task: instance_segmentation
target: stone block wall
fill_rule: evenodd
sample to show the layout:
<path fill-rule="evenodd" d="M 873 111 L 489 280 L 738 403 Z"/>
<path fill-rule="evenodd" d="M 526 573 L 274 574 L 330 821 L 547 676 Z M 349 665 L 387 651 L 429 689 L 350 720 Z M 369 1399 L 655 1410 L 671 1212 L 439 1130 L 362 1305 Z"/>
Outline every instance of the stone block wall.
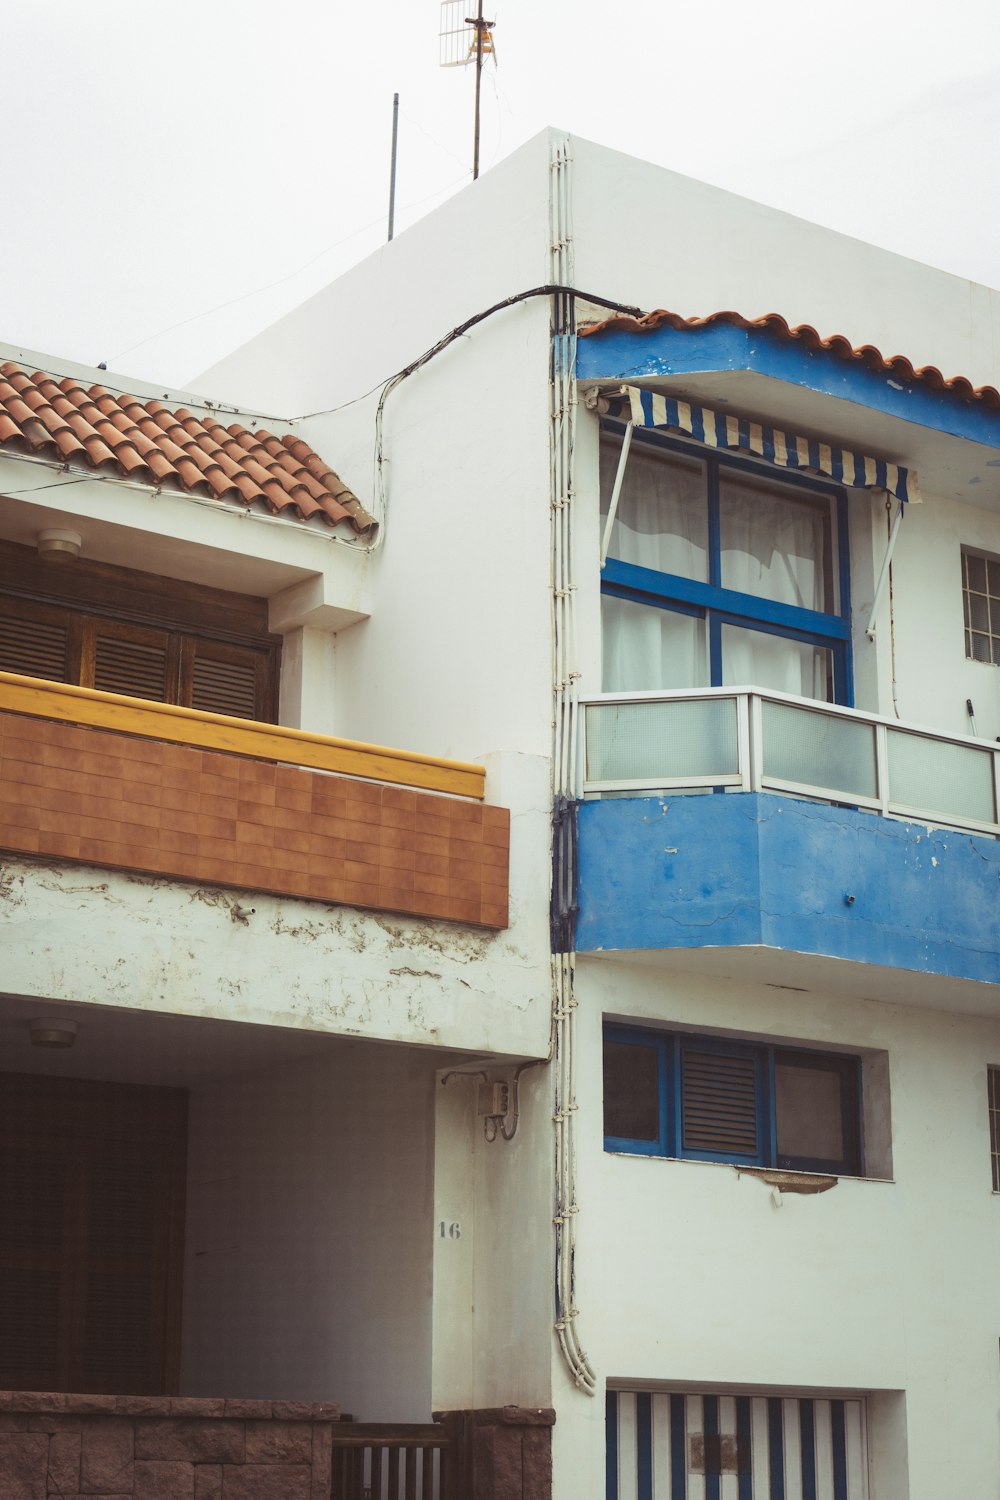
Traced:
<path fill-rule="evenodd" d="M 0 1393 L 0 1500 L 162 1500 L 330 1500 L 332 1434 L 340 1409 L 331 1403 L 19 1393 Z"/>
<path fill-rule="evenodd" d="M 550 1408 L 507 1407 L 435 1413 L 435 1421 L 441 1421 L 450 1431 L 458 1458 L 460 1500 L 552 1500 L 551 1429 L 555 1422 L 555 1412 Z"/>

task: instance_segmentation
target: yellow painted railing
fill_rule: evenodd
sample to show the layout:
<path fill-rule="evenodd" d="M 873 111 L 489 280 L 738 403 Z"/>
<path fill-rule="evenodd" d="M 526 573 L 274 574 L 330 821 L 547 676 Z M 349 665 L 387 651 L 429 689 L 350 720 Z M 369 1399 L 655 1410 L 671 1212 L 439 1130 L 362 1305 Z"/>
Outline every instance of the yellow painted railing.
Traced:
<path fill-rule="evenodd" d="M 484 798 L 485 771 L 481 766 L 311 733 L 303 730 L 267 724 L 8 673 L 0 672 L 0 710 L 94 727 L 157 740 L 356 777 L 478 799 Z"/>

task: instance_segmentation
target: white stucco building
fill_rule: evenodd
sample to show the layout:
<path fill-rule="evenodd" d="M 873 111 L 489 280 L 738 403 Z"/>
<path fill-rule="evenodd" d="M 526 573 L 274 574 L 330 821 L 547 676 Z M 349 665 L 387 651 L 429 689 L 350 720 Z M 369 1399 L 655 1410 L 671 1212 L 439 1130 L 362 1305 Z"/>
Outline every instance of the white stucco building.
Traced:
<path fill-rule="evenodd" d="M 432 1412 L 552 1409 L 552 1492 L 558 1500 L 873 1500 L 995 1494 L 1000 1468 L 1000 294 L 556 132 L 541 137 L 192 384 L 194 395 L 61 364 L 55 356 L 7 350 L 0 427 L 1 1043 L 9 1077 L 12 1202 L 27 1229 L 0 1262 L 0 1298 L 24 1321 L 0 1362 L 0 1385 L 340 1403 L 361 1422 L 428 1423 Z M 31 1282 L 32 1232 L 95 1202 L 102 1161 L 123 1161 L 109 1226 L 142 1176 L 144 1139 L 170 1189 L 148 1200 L 158 1250 L 102 1257 L 84 1231 Z M 102 1321 L 98 1287 L 133 1288 L 133 1322 Z M 75 562 L 37 561 L 39 533 L 80 538 Z M 30 1022 L 74 1023 L 75 1046 L 32 1046 Z M 545 1493 L 544 1463 L 525 1456 L 511 1494 Z M 156 1370 L 140 1361 L 150 1318 L 160 1349 Z"/>

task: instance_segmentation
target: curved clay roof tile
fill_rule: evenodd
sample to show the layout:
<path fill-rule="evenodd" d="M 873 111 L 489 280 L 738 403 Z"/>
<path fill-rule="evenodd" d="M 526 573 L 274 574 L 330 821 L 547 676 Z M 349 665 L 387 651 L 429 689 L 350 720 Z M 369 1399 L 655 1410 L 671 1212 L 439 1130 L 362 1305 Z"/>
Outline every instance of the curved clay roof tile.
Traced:
<path fill-rule="evenodd" d="M 18 426 L 5 411 L 0 410 L 0 445 L 10 445 L 24 448 L 25 440 Z"/>
<path fill-rule="evenodd" d="M 233 476 L 233 481 L 246 503 L 250 504 L 264 497 L 261 489 L 244 471 Z"/>
<path fill-rule="evenodd" d="M 265 430 L 250 430 L 235 420 L 227 431 L 210 408 L 201 417 L 183 406 L 114 391 L 96 382 L 86 387 L 75 377 L 28 370 L 9 360 L 0 367 L 0 447 L 14 454 L 28 449 L 83 464 L 108 476 L 116 475 L 237 500 L 243 504 L 260 503 L 304 522 L 320 514 L 332 526 L 346 518 L 360 535 L 369 532 L 375 523 L 348 489 L 300 436 L 281 438 Z"/>
<path fill-rule="evenodd" d="M 84 444 L 91 466 L 101 469 L 112 469 L 117 467 L 117 461 L 114 453 L 96 433 L 92 436 L 83 440 Z"/>
<path fill-rule="evenodd" d="M 67 426 L 54 434 L 54 440 L 63 459 L 70 459 L 73 455 L 86 452 L 83 440 Z"/>

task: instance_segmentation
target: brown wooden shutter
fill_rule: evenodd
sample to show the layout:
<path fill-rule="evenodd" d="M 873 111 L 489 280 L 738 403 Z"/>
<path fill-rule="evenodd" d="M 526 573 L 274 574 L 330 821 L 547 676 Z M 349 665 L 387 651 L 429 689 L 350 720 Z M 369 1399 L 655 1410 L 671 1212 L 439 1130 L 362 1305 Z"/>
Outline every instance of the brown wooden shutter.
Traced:
<path fill-rule="evenodd" d="M 248 719 L 265 720 L 272 717 L 266 699 L 265 669 L 269 660 L 261 653 L 250 648 L 205 640 L 188 640 L 183 643 L 181 703 L 196 709 Z"/>
<path fill-rule="evenodd" d="M 66 1372 L 61 1325 L 68 1274 L 65 1263 L 67 1202 L 69 1184 L 68 1155 L 64 1147 L 28 1140 L 7 1140 L 0 1145 L 0 1389 L 57 1389 Z"/>
<path fill-rule="evenodd" d="M 0 599 L 0 671 L 64 682 L 71 679 L 67 655 L 69 624 L 64 613 L 18 600 Z"/>
<path fill-rule="evenodd" d="M 87 1205 L 86 1270 L 82 1292 L 81 1390 L 155 1395 L 162 1387 L 164 1336 L 162 1246 L 166 1229 L 165 1210 L 169 1200 L 162 1163 L 154 1154 L 113 1154 L 96 1157 L 90 1165 Z"/>
<path fill-rule="evenodd" d="M 0 1073 L 0 1388 L 142 1395 L 168 1393 L 175 1387 L 180 1311 L 181 1231 L 183 1212 L 186 1098 L 180 1091 Z"/>
<path fill-rule="evenodd" d="M 0 669 L 133 697 L 174 704 L 265 723 L 277 720 L 277 678 L 281 641 L 268 630 L 268 600 L 82 560 L 60 569 L 40 563 L 33 550 L 0 541 Z"/>
<path fill-rule="evenodd" d="M 172 701 L 173 696 L 169 640 L 166 633 L 111 621 L 89 620 L 86 627 L 83 684 L 103 691 L 162 702 Z"/>

